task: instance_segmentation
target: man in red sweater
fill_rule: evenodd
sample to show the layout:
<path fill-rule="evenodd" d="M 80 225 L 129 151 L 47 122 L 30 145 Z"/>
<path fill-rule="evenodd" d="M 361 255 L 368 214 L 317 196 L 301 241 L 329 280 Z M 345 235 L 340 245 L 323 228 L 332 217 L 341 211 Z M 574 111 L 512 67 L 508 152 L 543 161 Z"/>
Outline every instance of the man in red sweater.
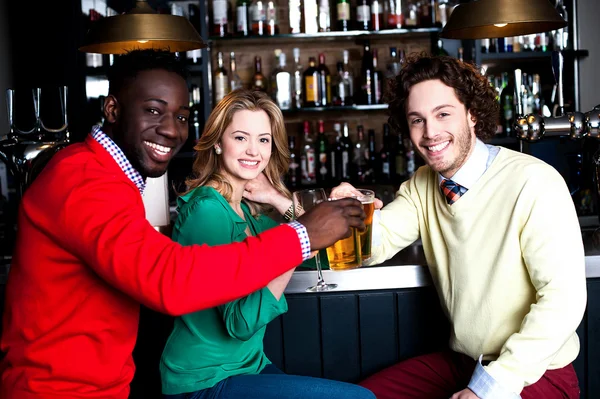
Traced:
<path fill-rule="evenodd" d="M 170 160 L 187 139 L 189 110 L 185 70 L 170 53 L 145 50 L 131 52 L 118 58 L 111 69 L 109 93 L 104 106 L 105 124 L 94 128 L 84 142 L 71 145 L 56 155 L 26 192 L 20 205 L 17 240 L 6 291 L 1 348 L 5 355 L 0 364 L 0 399 L 126 399 L 135 368 L 131 357 L 137 334 L 140 303 L 161 312 L 178 315 L 209 308 L 249 294 L 309 257 L 311 251 L 324 248 L 350 233 L 350 227 L 364 228 L 364 213 L 358 201 L 352 200 L 322 203 L 295 222 L 275 228 L 243 242 L 217 247 L 197 246 L 183 247 L 157 232 L 146 220 L 142 196 L 146 178 L 164 175 Z M 197 226 L 208 230 L 212 226 Z"/>

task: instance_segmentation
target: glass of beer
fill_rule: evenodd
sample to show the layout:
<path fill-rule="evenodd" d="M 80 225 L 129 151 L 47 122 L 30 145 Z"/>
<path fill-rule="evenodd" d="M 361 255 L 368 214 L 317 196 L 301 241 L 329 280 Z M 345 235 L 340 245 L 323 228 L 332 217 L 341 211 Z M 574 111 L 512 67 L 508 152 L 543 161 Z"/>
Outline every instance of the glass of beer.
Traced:
<path fill-rule="evenodd" d="M 362 232 L 352 227 L 352 236 L 338 241 L 326 249 L 330 265 L 330 269 L 336 271 L 354 269 L 360 267 L 363 260 L 368 259 L 371 255 L 372 227 L 372 222 L 374 211 L 374 192 L 371 190 L 359 189 L 360 195 L 351 197 L 358 199 L 363 205 L 366 215 L 365 222 L 366 230 Z"/>
<path fill-rule="evenodd" d="M 363 204 L 364 211 L 366 215 L 365 220 L 366 230 L 359 232 L 362 261 L 369 259 L 372 253 L 372 225 L 374 212 L 375 208 L 374 203 L 375 196 L 373 190 L 359 189 L 359 191 L 362 195 L 356 198 Z"/>

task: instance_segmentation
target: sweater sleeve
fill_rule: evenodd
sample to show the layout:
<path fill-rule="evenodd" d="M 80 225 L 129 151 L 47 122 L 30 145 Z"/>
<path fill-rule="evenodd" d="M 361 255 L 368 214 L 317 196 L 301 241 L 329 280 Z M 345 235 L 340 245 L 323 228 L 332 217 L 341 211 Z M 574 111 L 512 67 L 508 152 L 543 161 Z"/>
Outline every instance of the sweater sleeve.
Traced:
<path fill-rule="evenodd" d="M 298 235 L 293 228 L 283 225 L 241 242 L 212 247 L 205 245 L 182 246 L 156 231 L 147 221 L 141 196 L 134 186 L 118 179 L 110 179 L 105 176 L 92 176 L 73 189 L 67 194 L 52 234 L 58 243 L 83 260 L 104 280 L 141 303 L 158 311 L 174 315 L 184 314 L 216 306 L 246 295 L 263 287 L 274 278 L 302 262 L 302 254 Z M 203 225 L 198 228 L 208 229 L 212 227 Z"/>
<path fill-rule="evenodd" d="M 416 204 L 411 196 L 411 190 L 415 188 L 411 186 L 413 179 L 403 183 L 400 187 L 395 199 L 385 207 L 381 209 L 379 231 L 379 245 L 373 247 L 371 258 L 364 263 L 371 265 L 381 263 L 391 258 L 398 252 L 411 244 L 419 238 L 419 224 Z"/>
<path fill-rule="evenodd" d="M 257 332 L 278 316 L 287 312 L 288 308 L 284 294 L 278 301 L 273 295 L 269 289 L 266 287 L 238 300 L 233 301 L 219 307 L 228 334 L 232 337 L 243 341 L 247 341 Z"/>
<path fill-rule="evenodd" d="M 227 303 L 218 307 L 223 319 L 224 326 L 231 337 L 245 341 L 249 339 L 258 331 L 279 315 L 287 312 L 287 303 L 283 295 L 278 301 L 266 287 L 241 298 Z M 227 212 L 218 201 L 210 199 L 195 199 L 189 205 L 179 224 L 178 237 L 178 242 L 188 245 L 197 244 L 220 245 L 232 242 L 233 234 L 233 228 L 231 219 Z M 261 232 L 277 226 L 276 222 L 265 216 L 260 216 L 258 223 Z M 212 229 L 202 228 L 205 226 L 216 226 Z M 215 267 L 221 267 L 217 263 Z"/>
<path fill-rule="evenodd" d="M 485 367 L 486 371 L 498 382 L 515 393 L 520 393 L 523 387 L 538 381 L 563 345 L 573 336 L 582 319 L 586 304 L 585 257 L 579 224 L 572 200 L 563 178 L 553 169 L 545 165 L 531 170 L 531 177 L 524 185 L 515 209 L 518 215 L 522 215 L 523 223 L 520 238 L 521 252 L 532 283 L 536 291 L 536 298 L 523 320 L 519 331 L 511 335 L 504 344 L 497 360 Z"/>

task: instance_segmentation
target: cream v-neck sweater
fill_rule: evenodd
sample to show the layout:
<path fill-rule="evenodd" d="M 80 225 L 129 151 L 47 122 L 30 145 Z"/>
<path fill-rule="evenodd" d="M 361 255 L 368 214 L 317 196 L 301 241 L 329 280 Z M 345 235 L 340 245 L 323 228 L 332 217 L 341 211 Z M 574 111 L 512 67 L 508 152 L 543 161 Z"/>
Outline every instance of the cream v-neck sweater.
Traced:
<path fill-rule="evenodd" d="M 535 383 L 546 370 L 564 367 L 575 359 L 579 350 L 579 341 L 575 331 L 581 321 L 586 304 L 585 260 L 580 228 L 572 200 L 563 178 L 554 168 L 536 158 L 503 148 L 477 183 L 453 205 L 448 205 L 439 188 L 437 174 L 428 167 L 421 167 L 414 176 L 400 187 L 396 199 L 381 211 L 381 244 L 374 249 L 370 264 L 381 263 L 420 237 L 431 274 L 443 308 L 452 325 L 450 344 L 452 349 L 476 359 L 481 355 L 492 362 L 485 368 L 489 374 L 510 390 L 519 393 L 523 387 Z"/>

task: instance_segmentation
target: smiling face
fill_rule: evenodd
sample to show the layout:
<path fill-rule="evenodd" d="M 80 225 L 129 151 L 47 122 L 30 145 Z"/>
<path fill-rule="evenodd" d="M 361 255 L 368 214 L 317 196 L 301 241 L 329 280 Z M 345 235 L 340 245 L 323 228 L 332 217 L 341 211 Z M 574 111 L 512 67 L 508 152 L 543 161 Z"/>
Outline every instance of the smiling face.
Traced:
<path fill-rule="evenodd" d="M 106 122 L 104 130 L 119 146 L 133 166 L 144 177 L 158 177 L 164 174 L 170 161 L 187 139 L 189 111 L 188 100 L 188 91 L 186 81 L 176 73 L 158 69 L 141 72 L 115 96 L 109 95 L 105 101 L 105 110 Z"/>
<path fill-rule="evenodd" d="M 222 173 L 227 176 L 231 184 L 235 185 L 240 184 L 245 185 L 247 181 L 254 179 L 265 169 L 270 159 L 272 151 L 272 139 L 271 122 L 266 112 L 262 110 L 253 111 L 245 110 L 238 110 L 233 116 L 231 122 L 225 130 L 218 145 L 222 151 L 221 156 Z"/>
<path fill-rule="evenodd" d="M 469 157 L 475 145 L 476 140 L 475 129 L 475 122 L 463 104 L 458 99 L 453 88 L 445 85 L 439 80 L 427 80 L 414 85 L 411 89 L 407 101 L 406 113 L 411 140 L 415 148 L 431 168 L 445 177 L 450 178 L 459 170 Z"/>

